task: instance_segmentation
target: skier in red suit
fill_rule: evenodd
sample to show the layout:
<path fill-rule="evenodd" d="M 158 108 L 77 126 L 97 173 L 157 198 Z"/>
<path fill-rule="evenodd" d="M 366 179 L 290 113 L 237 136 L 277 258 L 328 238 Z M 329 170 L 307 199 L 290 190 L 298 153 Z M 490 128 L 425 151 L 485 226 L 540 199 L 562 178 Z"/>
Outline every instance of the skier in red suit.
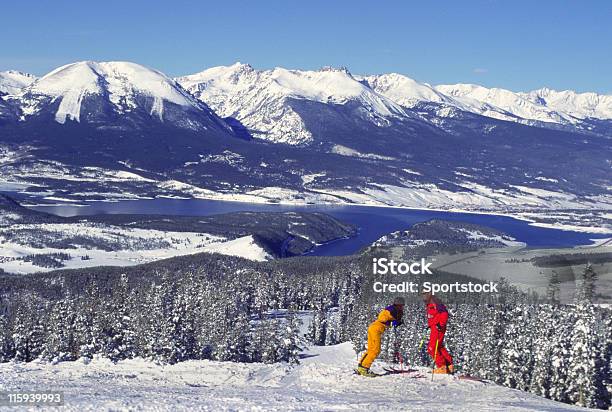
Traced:
<path fill-rule="evenodd" d="M 428 325 L 430 329 L 430 336 L 428 346 L 428 352 L 432 357 L 436 365 L 434 373 L 441 374 L 452 374 L 454 371 L 453 360 L 450 354 L 445 347 L 443 341 L 447 326 L 449 315 L 445 305 L 438 299 L 429 292 L 423 292 L 422 296 L 426 306 Z"/>

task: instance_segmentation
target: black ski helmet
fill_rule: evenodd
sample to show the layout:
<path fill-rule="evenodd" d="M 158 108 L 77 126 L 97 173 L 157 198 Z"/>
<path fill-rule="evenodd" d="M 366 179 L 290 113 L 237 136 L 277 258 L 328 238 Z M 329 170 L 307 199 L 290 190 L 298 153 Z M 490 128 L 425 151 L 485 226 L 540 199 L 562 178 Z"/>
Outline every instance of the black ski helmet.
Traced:
<path fill-rule="evenodd" d="M 405 300 L 404 298 L 400 296 L 401 297 L 396 297 L 393 302 L 394 305 L 405 305 Z"/>

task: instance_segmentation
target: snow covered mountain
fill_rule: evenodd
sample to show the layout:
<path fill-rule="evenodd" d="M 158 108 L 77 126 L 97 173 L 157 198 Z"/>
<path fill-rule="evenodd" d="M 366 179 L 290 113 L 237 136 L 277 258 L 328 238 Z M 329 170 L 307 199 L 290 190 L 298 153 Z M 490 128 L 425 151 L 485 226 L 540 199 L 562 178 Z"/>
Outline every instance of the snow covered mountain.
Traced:
<path fill-rule="evenodd" d="M 593 93 L 578 93 L 571 91 L 556 91 L 545 88 L 528 92 L 515 92 L 499 88 L 487 88 L 479 85 L 469 84 L 442 85 L 432 86 L 426 83 L 421 83 L 397 73 L 366 76 L 362 78 L 372 89 L 405 107 L 412 108 L 423 103 L 434 103 L 491 118 L 542 126 L 547 124 L 577 125 L 586 119 L 612 120 L 612 96 L 600 95 Z"/>
<path fill-rule="evenodd" d="M 52 119 L 61 124 L 71 121 L 109 127 L 145 126 L 149 123 L 160 122 L 183 128 L 195 130 L 205 130 L 209 128 L 222 129 L 227 127 L 206 105 L 192 97 L 171 79 L 159 72 L 134 63 L 124 62 L 97 62 L 85 61 L 70 64 L 60 67 L 25 87 L 14 98 L 22 110 L 22 119 L 26 120 L 32 117 Z"/>
<path fill-rule="evenodd" d="M 609 96 L 545 90 L 521 93 L 472 85 L 432 86 L 395 73 L 375 76 L 356 76 L 343 69 L 324 68 L 315 72 L 283 69 L 257 70 L 245 64 L 217 67 L 173 80 L 159 72 L 130 62 L 78 62 L 54 70 L 15 93 L 0 97 L 0 161 L 0 180 L 28 187 L 88 197 L 147 195 L 193 196 L 252 201 L 345 202 L 428 208 L 459 208 L 485 210 L 540 208 L 574 209 L 580 207 L 601 209 L 611 203 L 609 178 L 612 128 Z"/>
<path fill-rule="evenodd" d="M 457 84 L 455 85 L 440 85 L 435 88 L 442 93 L 453 98 L 461 104 L 461 108 L 484 116 L 511 121 L 521 121 L 528 120 L 551 123 L 568 124 L 576 123 L 578 119 L 562 111 L 558 111 L 545 105 L 536 99 L 530 99 L 522 94 L 499 88 L 487 88 L 482 86 L 470 84 Z"/>
<path fill-rule="evenodd" d="M 462 117 L 459 112 L 470 113 L 493 119 L 515 122 L 540 127 L 569 127 L 581 131 L 593 131 L 591 120 L 612 121 L 612 97 L 590 93 L 579 94 L 571 91 L 558 92 L 546 89 L 523 93 L 469 84 L 431 86 L 397 73 L 363 76 L 354 76 L 345 69 L 324 69 L 317 71 L 288 70 L 281 68 L 270 70 L 257 70 L 246 64 L 237 63 L 230 66 L 214 67 L 195 74 L 177 78 L 178 82 L 195 96 L 212 107 L 220 115 L 243 126 L 254 137 L 278 143 L 295 144 L 307 144 L 317 140 L 307 118 L 312 116 L 312 104 L 305 110 L 298 102 L 316 102 L 333 108 L 352 107 L 354 117 L 367 120 L 376 127 L 387 127 L 400 120 L 421 120 L 423 106 L 433 111 L 427 120 L 438 127 L 445 118 Z M 318 121 L 331 121 L 319 114 Z"/>
<path fill-rule="evenodd" d="M 5 94 L 16 94 L 24 88 L 36 80 L 36 76 L 30 74 L 12 70 L 8 71 L 0 72 L 0 95 Z"/>
<path fill-rule="evenodd" d="M 214 67 L 192 75 L 181 77 L 176 79 L 182 86 L 211 107 L 222 117 L 236 120 L 246 127 L 254 137 L 275 142 L 296 145 L 313 142 L 313 133 L 307 126 L 303 114 L 296 108 L 295 101 L 301 100 L 319 103 L 329 106 L 349 108 L 354 116 L 376 127 L 387 127 L 396 119 L 409 116 L 399 104 L 379 94 L 357 80 L 345 69 L 324 68 L 318 71 L 305 71 L 276 68 L 272 70 L 257 70 L 246 64 L 237 63 L 230 66 Z"/>
<path fill-rule="evenodd" d="M 460 112 L 540 127 L 569 127 L 581 132 L 589 131 L 607 135 L 612 125 L 612 96 L 570 91 L 557 91 L 544 88 L 528 92 L 519 92 L 470 84 L 441 85 L 433 86 L 396 73 L 364 76 L 353 75 L 345 69 L 326 68 L 316 71 L 290 70 L 278 67 L 271 70 L 258 70 L 245 63 L 215 67 L 173 80 L 160 72 L 134 63 L 83 61 L 60 67 L 40 78 L 17 71 L 0 72 L 0 119 L 50 118 L 61 124 L 72 121 L 108 128 L 143 127 L 152 120 L 187 129 L 228 128 L 216 115 L 222 116 L 236 130 L 270 142 L 297 145 L 310 144 L 317 140 L 317 129 L 321 121 L 327 123 L 320 133 L 327 135 L 335 130 L 334 121 L 346 122 L 346 117 L 360 129 L 371 127 L 383 129 L 402 122 L 414 123 L 425 120 L 439 128 L 443 118 L 461 117 Z M 422 115 L 423 106 L 433 110 L 434 119 Z"/>
<path fill-rule="evenodd" d="M 458 102 L 426 83 L 420 83 L 415 80 L 403 75 L 394 73 L 388 74 L 364 76 L 359 79 L 366 84 L 376 92 L 407 108 L 412 108 L 422 102 L 430 102 L 447 104 L 452 105 L 460 105 Z"/>
<path fill-rule="evenodd" d="M 13 102 L 9 101 L 10 96 L 19 93 L 24 88 L 37 79 L 34 75 L 11 70 L 10 71 L 0 72 L 0 123 L 8 121 L 13 121 L 17 119 L 19 112 L 19 106 Z"/>
<path fill-rule="evenodd" d="M 550 108 L 556 111 L 565 113 L 576 118 L 581 119 L 592 118 L 605 120 L 612 119 L 612 96 L 593 93 L 577 93 L 571 90 L 557 91 L 546 88 L 544 88 L 525 93 L 519 93 L 519 95 L 533 102 Z"/>

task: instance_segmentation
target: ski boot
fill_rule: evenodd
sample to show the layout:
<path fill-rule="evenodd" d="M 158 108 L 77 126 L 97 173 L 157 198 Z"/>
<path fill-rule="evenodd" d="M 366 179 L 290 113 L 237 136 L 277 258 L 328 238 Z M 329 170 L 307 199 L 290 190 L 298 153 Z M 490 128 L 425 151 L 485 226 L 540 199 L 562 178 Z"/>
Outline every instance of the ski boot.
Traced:
<path fill-rule="evenodd" d="M 379 376 L 378 374 L 371 372 L 369 368 L 366 368 L 360 365 L 359 365 L 357 369 L 356 370 L 357 374 L 358 374 L 365 377 L 375 377 Z"/>
<path fill-rule="evenodd" d="M 446 366 L 442 366 L 442 367 L 435 368 L 433 372 L 435 374 L 449 374 L 449 372 Z"/>

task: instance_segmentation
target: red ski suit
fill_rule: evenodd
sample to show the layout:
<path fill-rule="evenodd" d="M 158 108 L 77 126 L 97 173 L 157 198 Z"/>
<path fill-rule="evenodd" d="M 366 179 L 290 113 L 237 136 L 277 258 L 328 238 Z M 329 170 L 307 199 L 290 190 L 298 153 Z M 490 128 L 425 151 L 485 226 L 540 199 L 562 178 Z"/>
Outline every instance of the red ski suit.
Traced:
<path fill-rule="evenodd" d="M 448 312 L 444 304 L 437 302 L 432 299 L 426 306 L 428 325 L 430 329 L 430 336 L 428 346 L 428 353 L 433 357 L 437 367 L 442 367 L 453 364 L 453 360 L 443 343 L 445 333 L 448 320 Z M 436 352 L 436 341 L 437 343 L 437 356 L 435 356 Z"/>

